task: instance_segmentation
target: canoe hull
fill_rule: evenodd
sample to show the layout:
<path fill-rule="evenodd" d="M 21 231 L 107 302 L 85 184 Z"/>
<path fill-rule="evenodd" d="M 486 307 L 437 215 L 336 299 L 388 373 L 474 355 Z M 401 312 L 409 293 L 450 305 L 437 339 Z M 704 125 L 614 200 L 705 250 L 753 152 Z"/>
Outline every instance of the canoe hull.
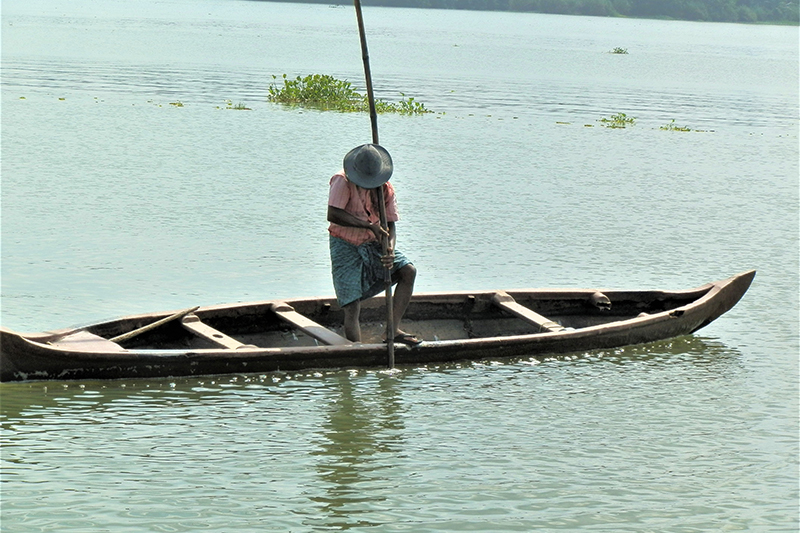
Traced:
<path fill-rule="evenodd" d="M 386 346 L 378 342 L 350 345 L 307 345 L 272 347 L 244 345 L 237 349 L 217 348 L 155 349 L 151 347 L 114 348 L 114 344 L 97 335 L 86 335 L 97 340 L 96 346 L 90 343 L 74 347 L 48 343 L 46 334 L 22 335 L 0 327 L 0 381 L 140 378 L 270 372 L 331 368 L 384 367 L 387 361 Z M 438 335 L 423 331 L 424 338 L 430 339 L 414 349 L 398 344 L 394 353 L 397 366 L 520 356 L 543 356 L 612 348 L 656 341 L 693 333 L 725 313 L 739 301 L 751 284 L 756 271 L 751 271 L 689 291 L 606 292 L 612 300 L 619 302 L 640 300 L 649 302 L 673 300 L 680 305 L 657 312 L 628 317 L 561 331 L 515 333 L 511 330 L 492 336 L 436 339 Z M 415 312 L 421 318 L 427 308 L 432 315 L 441 306 L 458 307 L 465 302 L 484 301 L 483 296 L 464 293 L 440 293 L 415 296 L 408 314 L 413 325 Z M 210 317 L 244 315 L 266 304 L 260 303 L 200 308 L 198 314 Z M 516 291 L 517 298 L 547 298 L 551 301 L 584 298 L 587 291 Z M 288 301 L 299 308 L 315 309 L 335 307 L 332 299 Z M 118 321 L 89 328 L 99 332 L 124 327 Z M 142 323 L 162 315 L 131 317 L 131 323 Z M 382 304 L 380 297 L 370 302 L 373 309 L 378 310 Z M 587 312 L 585 320 L 595 320 L 590 315 L 602 312 Z M 422 327 L 422 319 L 415 323 Z"/>

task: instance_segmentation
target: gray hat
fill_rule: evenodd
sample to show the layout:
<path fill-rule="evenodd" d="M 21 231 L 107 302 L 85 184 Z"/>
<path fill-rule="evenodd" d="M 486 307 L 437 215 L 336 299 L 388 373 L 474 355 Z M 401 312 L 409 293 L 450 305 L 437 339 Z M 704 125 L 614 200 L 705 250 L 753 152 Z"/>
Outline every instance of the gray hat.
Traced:
<path fill-rule="evenodd" d="M 376 144 L 364 144 L 353 149 L 345 155 L 343 165 L 347 179 L 359 187 L 370 189 L 379 187 L 389 180 L 393 171 L 393 165 L 391 157 L 384 148 Z"/>

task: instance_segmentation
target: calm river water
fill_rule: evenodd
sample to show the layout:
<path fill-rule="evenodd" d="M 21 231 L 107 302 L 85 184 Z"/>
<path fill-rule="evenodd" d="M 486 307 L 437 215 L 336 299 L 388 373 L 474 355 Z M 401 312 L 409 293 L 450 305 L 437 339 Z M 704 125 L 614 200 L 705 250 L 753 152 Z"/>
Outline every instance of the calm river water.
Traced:
<path fill-rule="evenodd" d="M 393 154 L 401 214 L 399 245 L 419 268 L 418 291 L 546 287 L 689 288 L 751 268 L 760 270 L 750 291 L 735 309 L 696 335 L 662 343 L 537 361 L 524 359 L 379 371 L 339 371 L 98 382 L 33 382 L 0 385 L 2 442 L 2 532 L 379 531 L 629 531 L 633 532 L 798 531 L 798 28 L 365 7 L 364 13 L 376 92 L 384 100 L 414 97 L 436 113 L 420 117 L 380 116 L 380 140 Z M 2 1 L 2 325 L 19 331 L 48 330 L 126 314 L 225 302 L 331 294 L 325 219 L 328 180 L 349 148 L 371 140 L 368 116 L 283 108 L 265 100 L 272 75 L 331 74 L 364 89 L 361 56 L 353 8 L 228 0 Z M 636 119 L 632 128 L 608 129 L 599 121 L 621 112 Z M 667 131 L 670 123 L 693 131 Z"/>

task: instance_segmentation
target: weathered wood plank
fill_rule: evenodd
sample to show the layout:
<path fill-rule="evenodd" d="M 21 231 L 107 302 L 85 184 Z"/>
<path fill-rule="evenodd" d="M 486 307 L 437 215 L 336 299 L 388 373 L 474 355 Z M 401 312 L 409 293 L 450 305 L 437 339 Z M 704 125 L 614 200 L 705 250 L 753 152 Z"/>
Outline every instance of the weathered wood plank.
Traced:
<path fill-rule="evenodd" d="M 123 347 L 116 343 L 104 338 L 84 330 L 81 330 L 47 343 L 58 348 L 91 352 L 122 352 L 126 351 Z"/>
<path fill-rule="evenodd" d="M 510 295 L 502 290 L 493 294 L 492 301 L 495 305 L 519 318 L 539 327 L 541 332 L 555 332 L 564 330 L 564 327 L 549 319 L 520 304 Z"/>
<path fill-rule="evenodd" d="M 202 322 L 198 316 L 194 314 L 188 314 L 181 321 L 183 327 L 195 334 L 223 348 L 234 350 L 247 346 L 239 341 L 213 328 Z"/>
<path fill-rule="evenodd" d="M 272 309 L 280 319 L 290 324 L 299 329 L 308 335 L 327 345 L 350 345 L 353 343 L 346 338 L 341 336 L 295 311 L 293 307 L 284 302 L 276 302 L 272 304 Z"/>

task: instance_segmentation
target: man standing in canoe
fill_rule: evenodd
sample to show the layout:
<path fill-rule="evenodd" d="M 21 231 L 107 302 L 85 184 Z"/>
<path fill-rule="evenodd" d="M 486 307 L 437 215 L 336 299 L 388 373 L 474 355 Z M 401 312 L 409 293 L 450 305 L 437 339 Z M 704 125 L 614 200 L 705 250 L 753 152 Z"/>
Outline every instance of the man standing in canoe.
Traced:
<path fill-rule="evenodd" d="M 345 336 L 353 342 L 361 342 L 360 320 L 361 301 L 376 295 L 384 289 L 384 269 L 391 268 L 392 282 L 397 284 L 393 300 L 394 341 L 412 346 L 418 345 L 422 340 L 398 328 L 412 295 L 416 274 L 415 266 L 400 252 L 394 249 L 396 240 L 395 223 L 399 218 L 394 188 L 388 181 L 393 171 L 392 158 L 384 148 L 376 144 L 365 144 L 352 149 L 344 158 L 344 168 L 331 177 L 327 214 L 333 281 L 338 302 L 345 314 L 344 324 Z M 383 191 L 388 231 L 381 226 L 377 187 L 383 187 Z M 386 236 L 389 240 L 388 251 L 384 256 L 381 241 Z"/>

